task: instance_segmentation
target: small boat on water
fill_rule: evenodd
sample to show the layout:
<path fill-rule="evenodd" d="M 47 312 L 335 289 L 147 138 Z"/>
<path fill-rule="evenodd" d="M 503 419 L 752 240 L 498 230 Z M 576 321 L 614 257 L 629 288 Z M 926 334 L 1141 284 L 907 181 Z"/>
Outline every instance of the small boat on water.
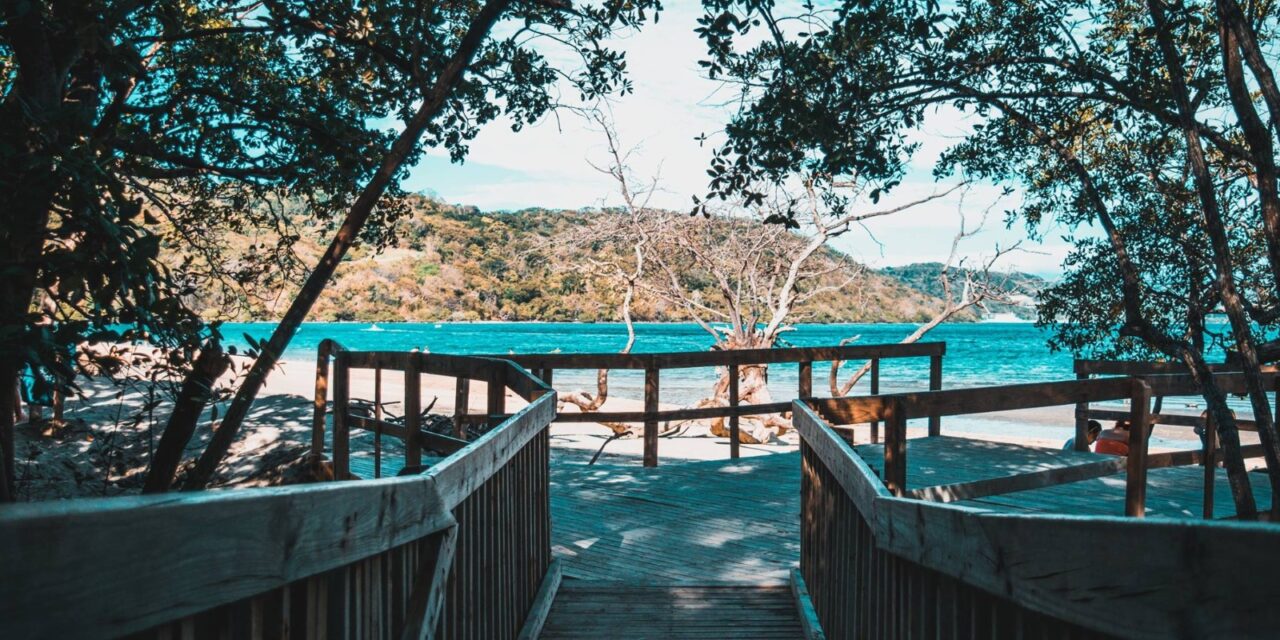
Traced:
<path fill-rule="evenodd" d="M 369 327 L 364 330 L 369 331 L 384 331 L 384 329 L 380 327 L 375 323 L 371 323 Z"/>

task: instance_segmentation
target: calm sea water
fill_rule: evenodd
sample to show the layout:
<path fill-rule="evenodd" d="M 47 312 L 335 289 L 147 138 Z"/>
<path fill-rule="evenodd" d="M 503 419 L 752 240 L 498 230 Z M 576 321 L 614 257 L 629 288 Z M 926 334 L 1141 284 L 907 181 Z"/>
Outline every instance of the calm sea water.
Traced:
<path fill-rule="evenodd" d="M 290 360 L 313 360 L 320 340 L 331 337 L 352 350 L 395 350 L 424 349 L 434 353 L 471 354 L 535 353 L 559 350 L 563 352 L 617 352 L 626 342 L 625 328 L 622 324 L 520 323 L 308 323 L 302 327 L 284 356 Z M 1028 323 L 943 324 L 928 334 L 925 341 L 945 341 L 944 384 L 947 388 L 1069 379 L 1073 378 L 1071 355 L 1048 351 L 1045 332 Z M 858 344 L 897 343 L 917 327 L 909 324 L 816 324 L 798 326 L 784 338 L 792 346 L 828 346 L 858 335 Z M 637 324 L 636 352 L 704 350 L 713 344 L 709 336 L 695 324 Z M 703 396 L 713 375 L 706 369 L 664 370 L 661 382 L 663 402 L 690 403 Z M 882 361 L 882 391 L 891 391 L 927 388 L 928 364 L 927 357 Z M 770 368 L 770 387 L 780 399 L 793 397 L 797 384 L 796 365 L 776 365 Z M 274 325 L 270 323 L 224 324 L 224 333 L 232 344 L 244 348 L 244 332 L 259 340 L 267 338 Z M 611 377 L 611 393 L 622 397 L 641 398 L 642 372 L 619 372 Z M 594 372 L 556 372 L 557 385 L 594 385 Z M 814 366 L 815 392 L 826 388 L 830 366 L 823 364 Z M 844 372 L 852 370 L 856 363 L 848 363 Z"/>
<path fill-rule="evenodd" d="M 354 350 L 408 350 L 416 348 L 436 353 L 463 354 L 535 353 L 557 351 L 573 353 L 616 352 L 625 344 L 626 334 L 623 324 L 521 323 L 307 323 L 301 328 L 285 355 L 285 360 L 314 361 L 318 342 L 329 337 Z M 1046 332 L 1028 323 L 943 324 L 928 334 L 925 341 L 945 341 L 943 388 L 967 387 L 1074 379 L 1071 354 L 1049 352 Z M 830 346 L 857 335 L 859 344 L 897 343 L 917 327 L 907 324 L 805 324 L 784 335 L 790 346 Z M 709 336 L 695 324 L 637 324 L 636 352 L 706 350 L 713 344 Z M 674 369 L 661 372 L 661 401 L 685 407 L 707 396 L 716 377 L 712 369 Z M 881 389 L 884 393 L 927 389 L 928 358 L 909 358 L 882 361 Z M 948 430 L 996 434 L 1027 427 L 991 417 L 957 416 L 945 418 Z M 775 401 L 795 398 L 799 378 L 796 364 L 772 365 L 769 371 L 770 388 Z M 642 399 L 643 371 L 617 371 L 610 376 L 610 394 L 615 397 Z M 1065 440 L 1073 434 L 1071 407 L 1053 408 L 1054 419 L 1034 427 L 1041 437 Z M 270 323 L 224 324 L 224 333 L 230 344 L 245 348 L 244 333 L 265 341 L 274 325 Z M 556 387 L 563 389 L 594 389 L 595 371 L 556 371 Z M 1168 447 L 1196 446 L 1189 431 L 1168 440 L 1161 431 L 1152 437 L 1153 446 Z M 1169 398 L 1166 410 L 1194 414 L 1201 410 L 1198 398 Z M 822 396 L 828 387 L 829 364 L 819 363 L 814 366 L 814 391 Z M 1230 399 L 1229 404 L 1244 416 L 1250 411 L 1244 399 Z M 848 363 L 843 371 L 846 375 L 860 363 Z M 853 394 L 867 391 L 865 378 Z"/>

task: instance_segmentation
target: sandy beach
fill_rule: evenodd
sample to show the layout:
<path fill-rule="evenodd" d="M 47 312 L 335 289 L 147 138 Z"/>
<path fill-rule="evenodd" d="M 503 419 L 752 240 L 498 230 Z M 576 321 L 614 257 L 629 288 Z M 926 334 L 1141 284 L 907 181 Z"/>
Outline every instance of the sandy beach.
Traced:
<path fill-rule="evenodd" d="M 18 427 L 16 441 L 18 493 L 21 500 L 41 500 L 88 496 L 109 496 L 138 492 L 153 449 L 171 409 L 163 391 L 143 380 L 94 380 L 83 383 L 83 396 L 67 399 L 64 425 L 25 424 Z M 283 362 L 270 377 L 214 483 L 218 487 L 259 486 L 284 482 L 283 469 L 304 455 L 311 441 L 315 384 L 315 363 L 295 360 Z M 1043 447 L 1060 447 L 1073 433 L 1073 407 L 1061 407 L 943 418 L 943 434 Z M 574 459 L 586 460 L 600 450 L 602 461 L 626 464 L 640 462 L 644 443 L 638 438 L 613 438 L 609 428 L 591 423 L 565 423 L 552 425 L 552 445 Z M 691 425 L 659 440 L 659 460 L 665 463 L 726 458 L 729 454 L 729 440 L 710 436 L 705 425 Z M 423 405 L 436 414 L 454 414 L 455 380 L 441 376 L 423 375 Z M 1191 429 L 1159 428 L 1151 441 L 1156 451 L 1199 446 Z M 390 415 L 399 415 L 404 391 L 403 375 L 393 371 L 382 375 L 381 397 Z M 792 430 L 768 444 L 740 446 L 744 457 L 797 451 L 799 439 Z M 212 421 L 225 411 L 225 402 L 206 412 L 187 450 L 188 459 L 200 455 L 210 434 Z M 375 397 L 374 375 L 368 370 L 352 370 L 352 398 L 371 400 Z M 610 396 L 602 411 L 639 411 L 644 407 L 640 398 Z M 486 402 L 486 383 L 472 382 L 469 403 L 472 413 L 482 412 Z M 367 455 L 372 450 L 373 433 L 356 431 L 352 440 L 353 456 Z M 382 446 L 385 456 L 398 456 L 404 450 L 394 438 L 384 437 Z M 870 442 L 869 425 L 851 427 L 855 443 Z M 511 393 L 506 394 L 508 411 L 518 410 L 525 402 Z M 911 421 L 908 436 L 924 436 L 924 421 Z M 1256 434 L 1245 433 L 1245 442 L 1256 442 Z M 561 411 L 577 411 L 570 404 Z"/>

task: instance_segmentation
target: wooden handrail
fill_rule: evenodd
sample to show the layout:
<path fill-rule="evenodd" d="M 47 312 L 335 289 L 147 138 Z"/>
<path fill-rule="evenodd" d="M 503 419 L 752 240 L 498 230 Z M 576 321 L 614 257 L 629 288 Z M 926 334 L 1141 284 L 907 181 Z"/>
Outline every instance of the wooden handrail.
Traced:
<path fill-rule="evenodd" d="M 1129 398 L 1129 378 L 1111 377 L 1104 378 L 982 387 L 843 398 L 821 398 L 808 401 L 825 418 L 835 424 L 850 424 L 883 420 L 890 403 L 900 400 L 904 404 L 908 420 L 936 415 L 942 416 L 992 412 L 1074 404 L 1081 401 L 1109 401 Z M 1153 395 L 1167 396 L 1190 395 L 1198 388 L 1190 375 L 1152 375 L 1143 378 L 1150 387 Z M 1224 373 L 1215 375 L 1215 379 L 1225 392 L 1236 393 L 1245 388 L 1242 374 Z M 1269 372 L 1263 375 L 1265 382 L 1273 382 L 1278 374 Z"/>
<path fill-rule="evenodd" d="M 556 396 L 533 380 L 525 388 L 546 391 L 482 436 L 420 474 L 362 482 L 336 482 L 287 487 L 10 505 L 0 510 L 0 563 L 8 577 L 0 583 L 0 637 L 116 637 L 174 624 L 185 628 L 217 625 L 219 635 L 235 638 L 248 633 L 248 624 L 274 634 L 270 625 L 298 624 L 297 633 L 314 635 L 313 621 L 343 620 L 361 635 L 376 629 L 445 630 L 440 637 L 457 637 L 470 631 L 468 617 L 482 616 L 488 629 L 505 629 L 528 609 L 539 590 L 534 571 L 546 571 L 550 561 L 548 484 L 549 426 L 555 414 Z M 335 381 L 348 373 L 352 353 L 329 341 L 318 361 L 318 373 L 333 359 Z M 374 602 L 357 588 L 361 581 L 375 581 L 380 604 L 355 620 L 349 602 Z M 491 360 L 481 364 L 507 380 L 522 370 Z M 280 613 L 278 602 L 300 597 L 305 606 L 299 614 Z M 492 600 L 459 602 L 465 589 L 482 589 Z M 343 402 L 343 385 L 334 385 L 335 395 Z M 519 623 L 501 634 L 515 638 Z"/>
<path fill-rule="evenodd" d="M 1255 553 L 1280 543 L 1280 528 L 1270 524 L 1005 513 L 893 496 L 885 482 L 806 403 L 796 402 L 793 410 L 803 449 L 801 570 L 828 637 L 850 638 L 907 635 L 899 625 L 929 629 L 972 623 L 979 615 L 1011 636 L 1026 631 L 1029 637 L 1081 637 L 1096 633 L 1139 638 L 1186 637 L 1268 637 L 1280 623 L 1280 612 L 1267 604 L 1274 596 L 1273 576 L 1280 571 L 1280 555 Z M 1178 452 L 1148 456 L 1149 468 L 1179 461 L 1200 452 Z M 1140 403 L 1146 391 L 1136 383 L 1129 390 Z M 882 603 L 910 602 L 907 608 Z"/>
<path fill-rule="evenodd" d="M 939 357 L 945 356 L 946 342 L 919 342 L 906 344 L 849 345 L 822 347 L 798 347 L 732 350 L 640 353 L 559 353 L 491 355 L 485 357 L 506 359 L 533 370 L 555 369 L 660 369 L 716 367 L 738 364 L 768 364 L 864 360 L 876 358 Z"/>
<path fill-rule="evenodd" d="M 781 402 L 741 405 L 736 377 L 731 380 L 728 405 L 665 410 L 660 409 L 660 373 L 663 369 L 720 366 L 735 368 L 754 365 L 794 362 L 799 364 L 798 397 L 807 398 L 813 394 L 812 369 L 813 361 L 870 359 L 872 393 L 879 393 L 881 358 L 929 358 L 929 389 L 940 390 L 942 385 L 942 359 L 947 346 L 941 342 L 922 343 L 658 353 L 637 354 L 599 353 L 516 354 L 501 356 L 470 356 L 384 351 L 342 351 L 344 381 L 349 379 L 349 368 L 397 370 L 456 377 L 454 437 L 462 437 L 466 425 L 505 416 L 504 401 L 497 391 L 505 385 L 528 401 L 550 391 L 555 369 L 640 369 L 645 371 L 644 406 L 642 411 L 561 413 L 556 421 L 583 423 L 617 423 L 638 422 L 644 425 L 644 466 L 657 465 L 659 423 L 664 421 L 729 418 L 730 457 L 740 456 L 739 437 L 741 416 L 788 412 L 791 403 Z M 486 382 L 491 390 L 484 417 L 466 415 L 471 379 Z M 316 405 L 319 417 L 314 428 L 323 430 L 323 390 L 318 381 Z M 940 416 L 930 416 L 930 433 L 940 433 Z M 346 429 L 352 421 L 344 419 L 334 427 Z M 345 453 L 335 446 L 335 458 L 345 458 Z M 872 428 L 872 441 L 878 441 L 878 429 Z M 406 416 L 417 414 L 409 409 L 407 396 Z M 324 442 L 322 434 L 312 439 Z M 327 363 L 327 353 L 319 355 Z"/>

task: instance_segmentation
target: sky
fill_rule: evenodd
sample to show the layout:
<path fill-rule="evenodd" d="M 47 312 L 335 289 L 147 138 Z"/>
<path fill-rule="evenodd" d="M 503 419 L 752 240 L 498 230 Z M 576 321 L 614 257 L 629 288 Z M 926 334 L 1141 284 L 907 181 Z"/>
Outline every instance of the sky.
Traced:
<path fill-rule="evenodd" d="M 612 45 L 626 54 L 634 93 L 613 100 L 608 106 L 623 146 L 634 151 L 628 162 L 636 176 L 658 176 L 660 189 L 650 204 L 675 210 L 690 210 L 693 196 L 706 194 L 708 162 L 719 133 L 732 111 L 733 90 L 707 78 L 697 65 L 705 50 L 693 30 L 701 13 L 700 2 L 669 2 L 659 21 Z M 452 164 L 444 151 L 433 150 L 414 168 L 404 186 L 409 190 L 429 193 L 449 203 L 475 206 L 485 210 L 516 210 L 525 208 L 578 209 L 619 204 L 616 183 L 593 167 L 607 164 L 605 139 L 598 126 L 579 114 L 562 111 L 516 133 L 503 120 L 488 124 L 473 142 L 465 164 Z M 996 188 L 976 187 L 962 199 L 957 194 L 896 215 L 878 218 L 834 241 L 834 246 L 873 268 L 947 259 L 963 213 L 971 230 L 990 207 L 991 211 L 981 232 L 966 239 L 959 250 L 972 263 L 1022 240 L 1022 250 L 1002 257 L 998 268 L 1022 270 L 1053 278 L 1069 248 L 1052 231 L 1044 243 L 1029 241 L 1020 224 L 1006 230 L 1002 212 L 1017 205 L 1014 199 L 999 200 Z M 933 182 L 930 173 L 935 159 L 967 129 L 964 120 L 955 112 L 939 112 L 929 115 L 919 135 L 921 146 L 902 185 L 878 205 L 864 204 L 868 210 L 919 199 L 952 186 Z M 702 133 L 711 136 L 707 144 L 696 140 Z"/>

